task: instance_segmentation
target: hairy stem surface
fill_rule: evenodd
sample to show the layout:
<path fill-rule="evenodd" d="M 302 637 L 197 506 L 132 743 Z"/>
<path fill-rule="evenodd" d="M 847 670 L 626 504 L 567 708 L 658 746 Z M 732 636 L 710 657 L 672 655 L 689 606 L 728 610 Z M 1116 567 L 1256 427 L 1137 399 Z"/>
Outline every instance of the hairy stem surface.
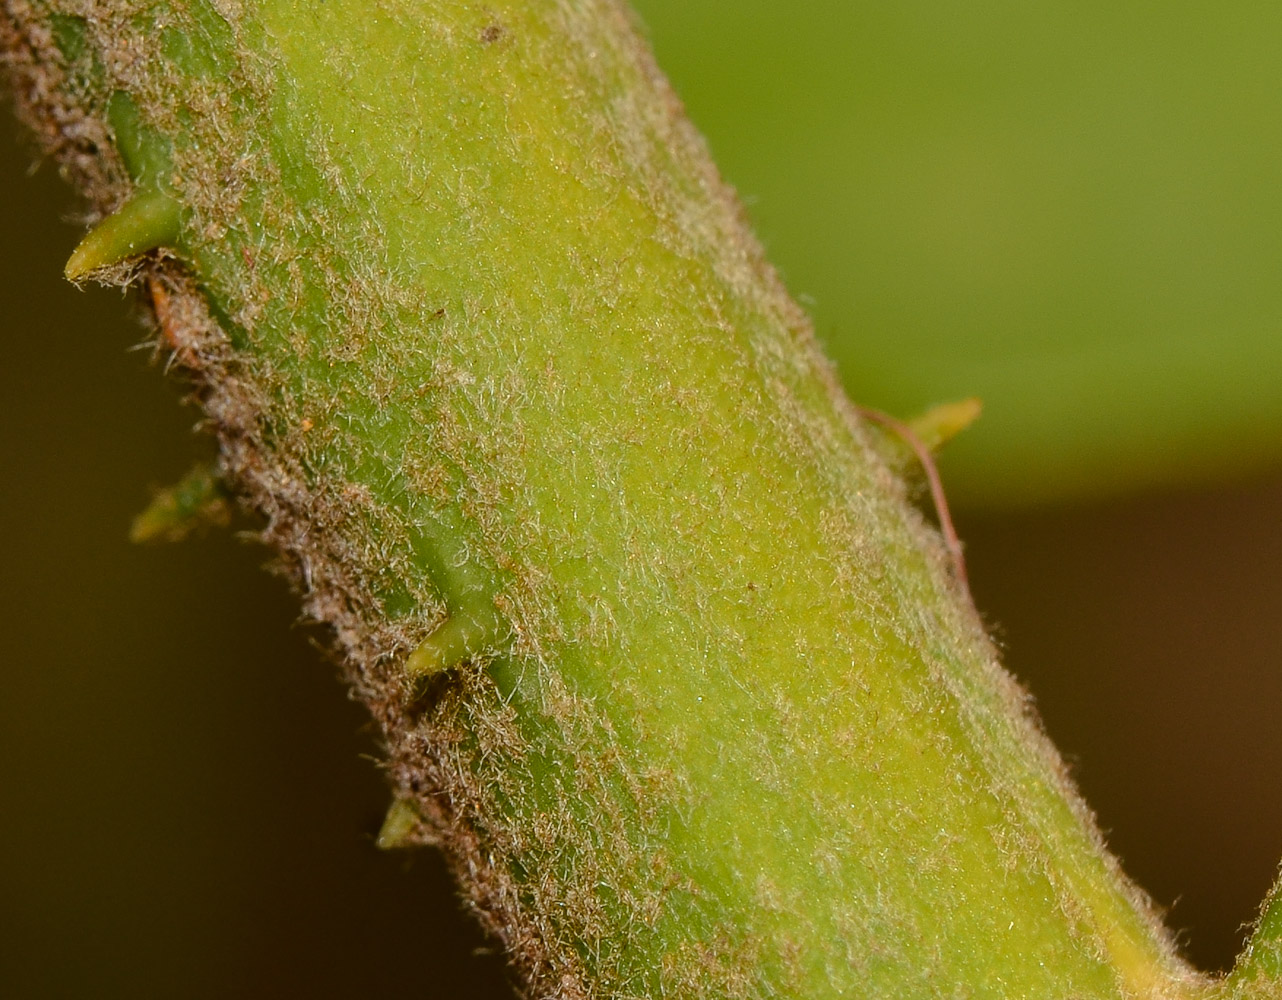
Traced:
<path fill-rule="evenodd" d="M 24 115 L 101 212 L 112 212 L 72 257 L 72 276 L 145 277 L 167 348 L 196 381 L 223 447 L 221 473 L 260 511 L 314 618 L 332 625 L 353 685 L 382 727 L 396 800 L 382 843 L 437 842 L 452 856 L 465 890 L 535 995 L 602 997 L 1176 997 L 1201 991 L 1136 890 L 1119 874 L 1012 681 L 1003 674 L 936 538 L 909 508 L 819 353 L 625 14 L 609 0 L 527 3 L 184 0 L 106 3 L 5 0 L 4 40 Z"/>

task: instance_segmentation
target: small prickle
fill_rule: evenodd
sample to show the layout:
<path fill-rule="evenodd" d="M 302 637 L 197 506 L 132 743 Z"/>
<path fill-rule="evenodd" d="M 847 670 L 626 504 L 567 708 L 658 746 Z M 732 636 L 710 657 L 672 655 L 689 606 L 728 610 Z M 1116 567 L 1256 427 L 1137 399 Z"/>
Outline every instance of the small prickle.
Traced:
<path fill-rule="evenodd" d="M 72 253 L 64 269 L 65 276 L 72 281 L 81 281 L 95 272 L 161 247 L 174 245 L 179 235 L 181 224 L 180 204 L 168 194 L 154 190 L 139 192 L 114 213 L 103 220 L 88 233 Z"/>
<path fill-rule="evenodd" d="M 420 841 L 414 835 L 421 822 L 420 814 L 411 800 L 397 797 L 392 803 L 381 826 L 376 839 L 376 846 L 383 850 L 393 850 L 413 846 Z"/>
<path fill-rule="evenodd" d="M 982 401 L 974 396 L 958 401 L 937 405 L 906 422 L 908 426 L 927 449 L 932 452 L 938 452 L 940 448 L 969 427 L 982 413 Z"/>
<path fill-rule="evenodd" d="M 450 611 L 449 616 L 418 645 L 406 661 L 406 670 L 414 680 L 422 680 L 459 665 L 498 643 L 510 633 L 509 627 L 492 605 L 479 602 L 475 606 Z"/>
<path fill-rule="evenodd" d="M 130 540 L 135 542 L 181 541 L 197 529 L 212 526 L 226 526 L 230 517 L 229 496 L 212 463 L 202 463 L 197 465 L 173 486 L 160 490 L 145 510 L 135 517 L 130 530 Z"/>

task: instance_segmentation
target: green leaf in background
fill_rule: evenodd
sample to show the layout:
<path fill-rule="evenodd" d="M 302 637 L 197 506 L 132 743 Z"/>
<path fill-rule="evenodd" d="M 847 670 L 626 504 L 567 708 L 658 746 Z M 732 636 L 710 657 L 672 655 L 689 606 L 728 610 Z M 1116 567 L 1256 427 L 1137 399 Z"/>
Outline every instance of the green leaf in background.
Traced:
<path fill-rule="evenodd" d="M 638 0 L 658 55 L 726 174 L 746 198 L 758 230 L 792 290 L 808 302 L 820 333 L 856 401 L 907 417 L 937 403 L 977 394 L 986 404 L 982 421 L 950 447 L 943 462 L 950 495 L 970 504 L 1007 504 L 1114 492 L 1249 471 L 1282 458 L 1282 26 L 1282 6 L 1230 2 L 1034 4 L 981 0 L 977 3 L 744 0 Z"/>

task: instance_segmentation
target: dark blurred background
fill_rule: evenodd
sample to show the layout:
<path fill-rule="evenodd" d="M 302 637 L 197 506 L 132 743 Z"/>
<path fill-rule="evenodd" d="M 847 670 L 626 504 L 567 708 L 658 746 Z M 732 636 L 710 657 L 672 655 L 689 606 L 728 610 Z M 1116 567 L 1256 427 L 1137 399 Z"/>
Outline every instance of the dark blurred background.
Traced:
<path fill-rule="evenodd" d="M 430 851 L 380 853 L 373 842 L 389 799 L 363 709 L 345 698 L 334 667 L 312 645 L 318 636 L 297 624 L 298 605 L 283 582 L 260 571 L 268 552 L 226 530 L 172 546 L 134 546 L 125 535 L 154 488 L 176 480 L 211 444 L 192 432 L 197 413 L 138 345 L 146 334 L 129 301 L 113 290 L 76 291 L 59 276 L 80 230 L 59 221 L 73 206 L 65 187 L 48 167 L 30 178 L 6 107 L 0 147 L 0 189 L 4 190 L 0 324 L 7 353 L 0 371 L 0 604 L 8 623 L 0 653 L 0 995 L 7 997 L 212 997 L 508 996 L 502 967 L 460 908 L 440 858 Z"/>
<path fill-rule="evenodd" d="M 362 709 L 348 702 L 283 583 L 259 571 L 267 553 L 225 530 L 175 546 L 131 546 L 127 526 L 154 488 L 177 478 L 209 445 L 191 431 L 197 415 L 137 346 L 145 334 L 119 293 L 69 288 L 59 274 L 80 230 L 62 221 L 73 203 L 50 169 L 27 176 L 28 155 L 12 140 L 0 146 L 4 210 L 0 320 L 8 360 L 0 369 L 0 605 L 7 613 L 0 733 L 0 992 L 14 996 L 375 996 L 508 996 L 501 967 L 457 904 L 439 859 L 428 852 L 384 854 L 372 844 L 388 799 Z M 959 515 L 977 600 L 1015 673 L 1034 691 L 1042 714 L 1127 869 L 1165 907 L 1191 959 L 1208 970 L 1228 966 L 1282 856 L 1282 734 L 1276 724 L 1282 656 L 1282 476 L 1258 472 L 1214 485 L 985 513 L 975 506 Z M 788 280 L 805 291 L 805 265 L 792 261 Z M 6 115 L 4 138 L 18 134 Z"/>

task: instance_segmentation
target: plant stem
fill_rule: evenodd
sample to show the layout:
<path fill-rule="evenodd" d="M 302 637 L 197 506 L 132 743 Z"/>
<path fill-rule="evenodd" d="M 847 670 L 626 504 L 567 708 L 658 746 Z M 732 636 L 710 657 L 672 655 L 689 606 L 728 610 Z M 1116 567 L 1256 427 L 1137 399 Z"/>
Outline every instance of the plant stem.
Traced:
<path fill-rule="evenodd" d="M 144 265 L 166 343 L 198 382 L 222 447 L 222 472 L 267 519 L 265 535 L 286 557 L 310 614 L 333 627 L 354 687 L 382 726 L 397 803 L 381 840 L 438 842 L 453 858 L 463 886 L 535 995 L 602 997 L 1185 996 L 1201 991 L 1137 891 L 1121 876 L 954 580 L 939 542 L 907 504 L 759 248 L 624 13 L 608 0 L 523 3 L 185 0 L 122 3 L 5 1 L 5 40 L 24 113 L 100 210 L 125 205 L 95 232 L 130 236 L 84 243 L 75 273 L 137 271 L 122 255 L 161 247 Z M 137 207 L 171 200 L 175 209 L 150 228 Z"/>

